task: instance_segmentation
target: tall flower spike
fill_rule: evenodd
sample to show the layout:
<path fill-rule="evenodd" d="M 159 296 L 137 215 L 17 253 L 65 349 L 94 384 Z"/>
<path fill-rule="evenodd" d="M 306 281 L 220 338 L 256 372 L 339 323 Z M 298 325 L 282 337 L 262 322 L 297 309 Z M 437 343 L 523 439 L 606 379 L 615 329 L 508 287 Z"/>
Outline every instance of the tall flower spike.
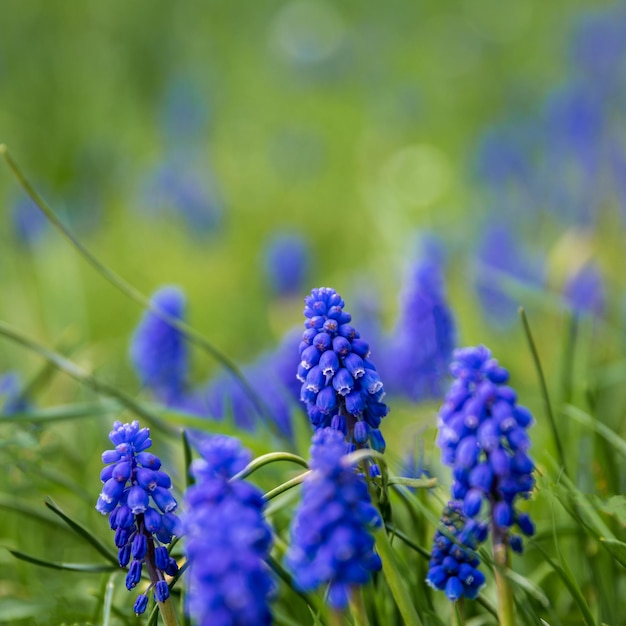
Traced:
<path fill-rule="evenodd" d="M 534 534 L 534 526 L 528 515 L 516 511 L 515 504 L 519 497 L 528 498 L 534 485 L 533 472 L 534 464 L 528 453 L 530 441 L 526 430 L 534 422 L 530 411 L 516 402 L 516 391 L 505 384 L 509 377 L 508 371 L 499 365 L 485 346 L 454 351 L 451 371 L 455 379 L 440 410 L 437 442 L 442 451 L 442 462 L 453 467 L 452 497 L 462 502 L 462 512 L 470 518 L 479 519 L 481 512 L 488 513 L 494 537 L 508 539 L 512 548 L 521 552 L 522 544 L 520 537 L 510 534 L 510 529 L 516 525 L 525 536 Z"/>
<path fill-rule="evenodd" d="M 446 507 L 442 515 L 441 523 L 445 533 L 439 528 L 435 534 L 433 547 L 426 582 L 436 589 L 445 591 L 446 595 L 452 602 L 464 597 L 475 599 L 486 578 L 478 569 L 480 562 L 474 551 L 480 542 L 484 541 L 488 532 L 487 525 L 473 520 L 468 520 L 462 512 L 459 502 L 450 502 Z"/>
<path fill-rule="evenodd" d="M 244 480 L 230 480 L 246 466 L 251 457 L 236 438 L 218 435 L 204 439 L 198 446 L 202 458 L 193 462 L 191 469 L 197 483 L 188 489 L 185 495 L 186 512 L 183 518 L 183 525 L 187 539 L 185 551 L 190 563 L 188 609 L 190 614 L 200 626 L 229 626 L 248 624 L 264 625 L 271 622 L 268 600 L 274 585 L 265 562 L 271 546 L 271 530 L 263 518 L 264 499 L 261 490 Z"/>
<path fill-rule="evenodd" d="M 443 274 L 439 262 L 431 258 L 427 258 L 412 266 L 402 297 L 400 317 L 391 341 L 392 346 L 387 357 L 387 366 L 393 374 L 390 378 L 393 382 L 394 388 L 414 401 L 432 398 L 441 398 L 452 354 L 456 341 L 456 330 L 454 320 L 445 298 Z"/>
<path fill-rule="evenodd" d="M 383 384 L 373 363 L 369 359 L 369 346 L 354 327 L 350 325 L 351 315 L 343 310 L 344 301 L 332 288 L 312 289 L 312 293 L 305 298 L 305 330 L 300 346 L 300 363 L 297 373 L 298 379 L 302 382 L 301 399 L 306 405 L 309 418 L 316 429 L 330 426 L 343 432 L 347 442 L 358 448 L 369 447 L 382 453 L 385 448 L 385 442 L 379 428 L 382 419 L 388 412 L 388 406 L 381 401 L 384 394 Z"/>
<path fill-rule="evenodd" d="M 286 559 L 287 565 L 293 573 L 297 586 L 304 591 L 310 591 L 328 583 L 328 602 L 335 609 L 343 609 L 347 605 L 350 586 L 367 584 L 373 572 L 381 569 L 381 560 L 374 551 L 374 539 L 370 531 L 381 526 L 382 522 L 378 512 L 372 504 L 364 477 L 343 461 L 348 447 L 341 433 L 330 428 L 317 430 L 312 440 L 310 468 L 312 472 L 303 482 L 302 501 L 293 521 L 291 531 L 291 543 Z"/>
<path fill-rule="evenodd" d="M 133 336 L 130 349 L 130 357 L 142 384 L 153 392 L 159 400 L 168 404 L 175 404 L 181 400 L 187 382 L 188 364 L 187 346 L 183 334 L 151 311 L 146 311 Z M 185 308 L 185 297 L 181 290 L 175 287 L 167 286 L 158 290 L 151 298 L 151 304 L 172 318 L 183 319 Z"/>
<path fill-rule="evenodd" d="M 161 468 L 161 459 L 146 451 L 152 444 L 149 428 L 140 428 L 138 421 L 123 424 L 116 420 L 108 437 L 116 448 L 103 452 L 102 459 L 105 464 L 100 476 L 103 483 L 103 487 L 95 508 L 103 514 L 108 514 L 111 528 L 114 532 L 120 566 L 128 568 L 126 583 L 127 589 L 132 590 L 140 581 L 144 563 L 150 578 L 156 601 L 163 602 L 170 596 L 164 574 L 172 576 L 178 572 L 177 563 L 169 554 L 164 544 L 170 544 L 174 535 L 181 536 L 180 521 L 175 514 L 177 503 L 170 491 L 171 479 Z M 139 595 L 135 604 L 135 613 L 144 612 L 147 605 L 146 593 Z"/>

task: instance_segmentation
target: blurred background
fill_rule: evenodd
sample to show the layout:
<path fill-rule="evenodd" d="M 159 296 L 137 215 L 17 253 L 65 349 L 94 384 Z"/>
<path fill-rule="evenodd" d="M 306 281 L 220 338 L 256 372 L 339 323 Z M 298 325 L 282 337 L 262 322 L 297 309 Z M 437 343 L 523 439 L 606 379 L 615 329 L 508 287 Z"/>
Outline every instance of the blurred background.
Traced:
<path fill-rule="evenodd" d="M 524 403 L 540 412 L 542 399 L 516 308 L 526 307 L 550 384 L 561 400 L 594 401 L 610 426 L 620 432 L 626 400 L 623 325 L 626 309 L 623 241 L 626 215 L 626 4 L 600 1 L 479 0 L 366 2 L 313 0 L 181 3 L 150 0 L 129 2 L 4 0 L 0 9 L 0 137 L 35 186 L 85 246 L 146 295 L 173 284 L 185 295 L 184 318 L 239 364 L 261 392 L 270 361 L 284 387 L 268 397 L 283 397 L 281 430 L 293 434 L 299 386 L 294 378 L 298 337 L 289 331 L 302 325 L 302 299 L 314 286 L 332 286 L 342 295 L 383 376 L 392 412 L 383 425 L 392 459 L 436 464 L 435 413 L 444 390 L 452 347 L 485 343 L 508 369 Z M 0 169 L 0 319 L 66 354 L 103 380 L 131 394 L 158 400 L 180 410 L 218 419 L 228 409 L 216 408 L 216 395 L 226 394 L 218 365 L 201 351 L 190 349 L 188 369 L 180 376 L 185 398 L 174 399 L 147 380 L 128 348 L 143 311 L 94 272 L 44 220 L 4 165 Z M 63 375 L 41 377 L 41 357 L 3 339 L 0 350 L 0 388 L 7 414 L 24 405 L 45 407 L 94 397 Z M 75 446 L 79 426 L 52 429 L 50 458 Z M 102 419 L 93 440 L 81 439 L 86 455 L 93 452 L 94 498 L 99 454 L 109 423 Z M 590 481 L 591 451 L 582 444 L 567 451 L 581 462 L 580 475 Z M 11 479 L 35 499 L 41 486 L 16 473 Z M 84 483 L 85 469 L 78 460 L 68 473 Z M 244 406 L 237 424 L 248 429 L 254 419 Z M 549 430 L 539 423 L 535 438 L 548 447 Z M 14 445 L 40 445 L 31 431 Z M 623 468 L 614 474 L 616 491 L 625 489 Z M 6 582 L 0 597 L 20 595 Z"/>

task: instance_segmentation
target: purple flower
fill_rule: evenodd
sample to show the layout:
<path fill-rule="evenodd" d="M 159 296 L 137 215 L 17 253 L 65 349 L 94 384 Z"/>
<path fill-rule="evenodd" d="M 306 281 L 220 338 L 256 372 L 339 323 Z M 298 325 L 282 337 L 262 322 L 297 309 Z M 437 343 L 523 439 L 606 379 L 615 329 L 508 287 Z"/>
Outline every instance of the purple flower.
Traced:
<path fill-rule="evenodd" d="M 231 480 L 233 476 L 244 468 L 250 459 L 250 455 L 235 438 L 218 435 L 204 439 L 198 447 L 202 457 L 191 465 L 196 484 L 188 489 L 185 495 L 186 512 L 183 518 L 183 525 L 187 539 L 185 551 L 190 563 L 188 609 L 191 616 L 200 624 L 224 625 L 243 624 L 269 624 L 271 620 L 268 602 L 274 585 L 265 562 L 271 546 L 271 530 L 263 518 L 264 499 L 260 489 L 243 480 Z"/>
<path fill-rule="evenodd" d="M 478 519 L 481 513 L 489 517 L 492 530 L 500 536 L 508 536 L 510 529 L 516 524 L 524 534 L 529 534 L 530 525 L 522 523 L 514 505 L 519 497 L 528 498 L 534 484 L 534 464 L 528 453 L 530 443 L 526 430 L 534 422 L 530 411 L 517 403 L 517 396 L 514 390 L 505 384 L 509 377 L 508 371 L 499 365 L 486 347 L 455 349 L 450 370 L 455 378 L 440 410 L 437 443 L 441 450 L 443 463 L 453 467 L 452 497 L 462 503 L 462 511 L 467 517 Z"/>
<path fill-rule="evenodd" d="M 187 345 L 183 334 L 149 309 L 144 315 L 133 336 L 130 348 L 130 357 L 142 384 L 153 392 L 159 400 L 168 404 L 173 404 L 180 400 L 186 387 L 188 371 L 188 354 Z M 176 287 L 167 286 L 159 289 L 151 298 L 152 305 L 170 317 L 182 320 L 185 314 L 185 297 L 182 291 Z"/>
<path fill-rule="evenodd" d="M 174 575 L 178 568 L 173 558 L 167 561 L 167 570 L 159 566 L 163 560 L 155 562 L 155 554 L 168 551 L 163 544 L 170 543 L 174 535 L 181 536 L 180 522 L 173 512 L 178 505 L 169 491 L 171 481 L 168 475 L 160 469 L 161 463 L 157 457 L 145 451 L 152 445 L 149 428 L 140 428 L 137 421 L 124 424 L 116 420 L 108 437 L 115 447 L 104 452 L 102 456 L 105 466 L 101 472 L 102 490 L 95 508 L 103 514 L 108 514 L 111 529 L 115 531 L 115 542 L 121 568 L 130 565 L 126 579 L 126 586 L 130 591 L 139 583 L 144 563 L 150 576 L 156 599 L 161 602 L 166 598 L 164 573 Z M 145 611 L 148 602 L 142 593 L 137 599 L 134 609 L 137 614 Z"/>
<path fill-rule="evenodd" d="M 379 451 L 384 451 L 385 443 L 379 428 L 381 420 L 388 412 L 388 406 L 381 401 L 384 395 L 383 384 L 369 355 L 369 344 L 360 338 L 359 332 L 350 324 L 351 316 L 343 310 L 344 300 L 331 288 L 312 289 L 311 295 L 305 298 L 305 329 L 300 346 L 300 364 L 297 370 L 297 377 L 302 383 L 300 399 L 305 403 L 311 423 L 317 428 L 345 426 L 346 441 L 360 447 L 370 446 Z M 359 427 L 359 442 L 354 438 L 355 426 L 359 422 L 363 422 L 364 426 Z"/>
<path fill-rule="evenodd" d="M 328 585 L 328 601 L 332 608 L 341 609 L 347 605 L 350 588 L 355 585 L 364 585 L 370 580 L 372 572 L 380 570 L 382 561 L 374 551 L 374 539 L 370 531 L 380 527 L 382 523 L 379 513 L 372 504 L 364 477 L 343 461 L 348 447 L 341 432 L 328 428 L 317 430 L 312 439 L 310 468 L 312 472 L 303 482 L 302 501 L 291 526 L 291 543 L 286 558 L 286 564 L 293 573 L 296 585 L 304 591 L 312 591 L 323 585 Z"/>

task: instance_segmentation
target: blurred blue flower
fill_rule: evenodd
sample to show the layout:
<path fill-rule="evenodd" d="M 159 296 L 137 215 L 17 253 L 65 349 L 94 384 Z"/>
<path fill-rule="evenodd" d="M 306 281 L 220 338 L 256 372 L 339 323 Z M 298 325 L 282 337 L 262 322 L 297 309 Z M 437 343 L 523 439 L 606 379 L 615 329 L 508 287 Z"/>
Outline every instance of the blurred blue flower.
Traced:
<path fill-rule="evenodd" d="M 0 376 L 0 396 L 4 401 L 1 406 L 0 415 L 4 415 L 8 416 L 14 414 L 28 411 L 32 405 L 28 398 L 24 395 L 24 391 L 21 379 L 17 372 L 8 372 Z"/>
<path fill-rule="evenodd" d="M 25 195 L 21 195 L 13 205 L 11 214 L 13 225 L 13 231 L 18 241 L 25 245 L 35 245 L 40 241 L 48 226 L 46 217 L 33 201 Z"/>
<path fill-rule="evenodd" d="M 449 502 L 442 513 L 441 526 L 449 533 L 445 535 L 441 529 L 437 530 L 434 539 L 429 568 L 426 580 L 433 588 L 444 591 L 449 600 L 456 601 L 464 597 L 475 600 L 480 589 L 485 584 L 485 577 L 478 569 L 480 561 L 475 552 L 479 544 L 486 538 L 488 529 L 486 524 L 468 519 L 462 512 L 460 502 Z M 454 537 L 455 541 L 451 539 L 448 534 Z"/>
<path fill-rule="evenodd" d="M 293 371 L 293 358 L 297 353 L 300 336 L 299 330 L 287 333 L 276 348 L 263 354 L 252 363 L 242 368 L 242 372 L 250 386 L 268 409 L 269 414 L 279 432 L 288 439 L 293 438 L 293 414 L 301 413 L 299 399 L 301 386 Z M 228 373 L 221 373 L 204 386 L 187 397 L 185 401 L 193 413 L 221 420 L 231 415 L 236 426 L 245 430 L 253 430 L 259 418 L 259 411 L 243 388 L 240 382 Z"/>
<path fill-rule="evenodd" d="M 605 92 L 621 88 L 626 78 L 626 9 L 622 3 L 617 3 L 611 6 L 580 13 L 571 35 L 570 42 L 570 52 L 571 64 L 579 74 L 589 81 L 593 89 Z"/>
<path fill-rule="evenodd" d="M 535 421 L 527 408 L 517 404 L 517 393 L 506 384 L 509 374 L 484 346 L 455 350 L 450 370 L 455 379 L 440 410 L 437 443 L 442 452 L 442 461 L 453 468 L 452 497 L 461 502 L 464 515 L 478 520 L 481 511 L 487 506 L 493 537 L 509 537 L 510 529 L 515 525 L 526 535 L 534 534 L 534 527 L 528 516 L 515 510 L 517 497 L 528 498 L 534 484 L 534 463 L 527 453 L 531 443 L 526 430 Z M 513 534 L 510 538 L 512 548 L 521 550 L 521 539 Z"/>
<path fill-rule="evenodd" d="M 302 383 L 300 399 L 305 403 L 310 420 L 316 429 L 328 426 L 343 432 L 347 442 L 359 448 L 371 446 L 375 451 L 384 452 L 385 442 L 379 427 L 382 419 L 388 412 L 388 406 L 381 401 L 384 394 L 383 384 L 373 363 L 369 359 L 370 352 L 368 343 L 361 339 L 358 331 L 350 325 L 351 315 L 343 310 L 344 300 L 331 288 L 314 289 L 305 299 L 305 331 L 299 347 L 300 361 L 297 371 L 298 378 Z"/>
<path fill-rule="evenodd" d="M 537 258 L 526 254 L 515 236 L 511 227 L 504 224 L 490 223 L 483 231 L 476 257 L 474 280 L 481 305 L 486 316 L 495 326 L 505 327 L 516 319 L 519 301 L 511 292 L 510 283 L 520 283 L 527 286 L 540 286 L 543 281 L 542 272 Z"/>
<path fill-rule="evenodd" d="M 207 130 L 210 114 L 210 107 L 205 95 L 196 83 L 188 78 L 177 76 L 168 82 L 161 106 L 161 127 L 167 141 L 175 146 L 183 146 L 198 141 Z"/>
<path fill-rule="evenodd" d="M 389 390 L 401 393 L 414 401 L 441 397 L 448 372 L 449 364 L 456 341 L 456 324 L 445 297 L 443 272 L 438 262 L 427 258 L 412 265 L 401 296 L 400 315 L 387 347 L 387 366 L 386 377 L 390 382 Z"/>
<path fill-rule="evenodd" d="M 202 459 L 194 460 L 191 470 L 197 484 L 188 488 L 185 495 L 185 511 L 183 525 L 186 537 L 185 553 L 190 563 L 189 573 L 188 611 L 198 624 L 210 624 L 216 626 L 231 626 L 237 624 L 271 624 L 271 616 L 268 603 L 274 585 L 265 561 L 269 555 L 272 537 L 270 528 L 263 518 L 264 501 L 262 492 L 255 486 L 244 480 L 232 480 L 233 476 L 243 469 L 252 457 L 236 439 L 220 435 L 205 438 L 198 446 Z"/>
<path fill-rule="evenodd" d="M 188 351 L 184 335 L 152 311 L 147 310 L 132 337 L 130 349 L 130 358 L 143 386 L 147 387 L 161 401 L 167 404 L 173 404 L 180 400 L 184 393 L 187 382 L 188 370 Z M 164 286 L 151 296 L 151 304 L 166 315 L 179 320 L 184 319 L 186 302 L 183 292 L 178 287 Z"/>
<path fill-rule="evenodd" d="M 567 304 L 575 314 L 580 315 L 590 314 L 591 315 L 601 316 L 604 310 L 605 304 L 605 292 L 603 276 L 598 266 L 590 262 L 583 267 L 569 278 L 564 287 L 564 297 Z"/>
<path fill-rule="evenodd" d="M 330 428 L 316 430 L 312 440 L 310 468 L 313 472 L 303 481 L 302 500 L 293 520 L 291 530 L 291 541 L 286 558 L 286 564 L 293 574 L 296 585 L 303 591 L 312 591 L 323 585 L 328 585 L 328 602 L 333 609 L 344 609 L 348 603 L 350 590 L 353 586 L 366 584 L 370 579 L 372 573 L 381 569 L 381 560 L 374 551 L 374 538 L 370 532 L 383 524 L 378 511 L 372 506 L 365 478 L 343 460 L 348 448 L 342 433 Z"/>
<path fill-rule="evenodd" d="M 223 207 L 216 179 L 211 167 L 198 165 L 206 159 L 198 154 L 175 153 L 146 176 L 142 184 L 142 199 L 139 206 L 151 214 L 180 215 L 185 221 L 190 233 L 197 238 L 216 230 L 222 221 Z"/>
<path fill-rule="evenodd" d="M 264 249 L 264 266 L 266 278 L 274 294 L 280 297 L 287 297 L 294 296 L 301 292 L 309 274 L 310 254 L 307 240 L 301 235 L 283 232 L 273 235 L 266 243 Z"/>
<path fill-rule="evenodd" d="M 100 475 L 103 486 L 95 508 L 101 513 L 109 515 L 110 528 L 114 531 L 120 567 L 127 567 L 126 588 L 132 590 L 140 581 L 144 563 L 150 577 L 156 600 L 163 602 L 169 596 L 169 589 L 163 575 L 175 575 L 178 570 L 177 564 L 163 544 L 171 543 L 173 536 L 181 536 L 180 519 L 176 516 L 177 502 L 170 492 L 172 484 L 169 475 L 161 469 L 161 460 L 146 450 L 152 446 L 149 428 L 140 428 L 138 421 L 123 424 L 116 420 L 108 437 L 115 447 L 102 453 L 102 459 L 105 466 Z M 135 604 L 135 612 L 142 613 L 148 605 L 142 593 Z"/>

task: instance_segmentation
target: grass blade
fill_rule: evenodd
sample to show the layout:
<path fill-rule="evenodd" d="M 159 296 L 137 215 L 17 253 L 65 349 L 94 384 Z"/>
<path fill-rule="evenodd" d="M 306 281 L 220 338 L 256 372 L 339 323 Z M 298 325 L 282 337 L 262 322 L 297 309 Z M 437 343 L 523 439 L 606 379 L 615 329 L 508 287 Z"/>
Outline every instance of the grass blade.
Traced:
<path fill-rule="evenodd" d="M 40 344 L 4 322 L 0 321 L 0 335 L 4 336 L 36 353 L 62 371 L 79 382 L 97 393 L 114 398 L 125 408 L 129 410 L 166 434 L 173 435 L 174 431 L 162 421 L 159 417 L 148 410 L 129 395 L 114 387 L 103 382 L 89 374 L 78 365 L 54 351 Z"/>
<path fill-rule="evenodd" d="M 112 565 L 98 564 L 67 563 L 50 561 L 29 555 L 17 550 L 6 548 L 14 557 L 20 560 L 44 567 L 53 569 L 79 572 L 86 573 L 94 573 L 111 572 L 119 570 L 119 564 L 116 568 Z"/>
<path fill-rule="evenodd" d="M 46 507 L 58 516 L 77 534 L 93 547 L 98 552 L 117 568 L 120 566 L 116 555 L 98 539 L 92 535 L 89 531 L 66 515 L 56 504 L 52 499 L 48 497 L 45 503 Z"/>
<path fill-rule="evenodd" d="M 70 231 L 27 179 L 9 152 L 6 144 L 0 144 L 0 153 L 24 190 L 47 218 L 89 264 L 110 283 L 136 303 L 149 310 L 171 326 L 183 333 L 188 340 L 204 350 L 217 361 L 236 378 L 250 399 L 261 416 L 269 415 L 267 408 L 263 402 L 249 384 L 235 363 L 197 331 L 182 321 L 169 315 L 153 305 L 150 300 L 137 289 L 94 256 Z"/>
<path fill-rule="evenodd" d="M 557 450 L 559 461 L 565 473 L 567 474 L 567 469 L 565 461 L 565 457 L 558 431 L 549 395 L 546 381 L 540 359 L 525 311 L 521 306 L 519 312 L 522 322 L 525 334 L 538 376 L 545 409 L 549 422 Z"/>

